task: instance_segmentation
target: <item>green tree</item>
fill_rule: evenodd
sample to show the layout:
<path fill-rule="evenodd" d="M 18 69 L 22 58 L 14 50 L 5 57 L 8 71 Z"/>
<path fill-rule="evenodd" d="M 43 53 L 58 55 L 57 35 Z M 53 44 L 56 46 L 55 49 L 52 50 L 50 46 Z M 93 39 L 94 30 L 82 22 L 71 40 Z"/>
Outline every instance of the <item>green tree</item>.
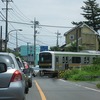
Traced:
<path fill-rule="evenodd" d="M 49 50 L 54 51 L 61 51 L 61 48 L 57 46 L 54 46 L 49 48 L 51 49 Z"/>
<path fill-rule="evenodd" d="M 93 29 L 97 32 L 100 28 L 100 9 L 99 4 L 95 1 L 97 0 L 86 0 L 88 1 L 84 1 L 85 5 L 86 6 L 82 6 L 81 9 L 83 9 L 84 14 L 83 12 L 82 14 L 87 21 L 75 22 L 73 20 L 72 24 L 78 25 L 79 24 L 83 22 L 84 22 L 91 27 L 93 27 Z"/>
<path fill-rule="evenodd" d="M 67 47 L 65 47 L 64 46 L 63 51 L 65 51 L 77 52 L 77 50 L 76 43 L 72 43 L 71 46 Z M 79 52 L 80 51 L 83 49 L 80 45 L 78 48 L 79 48 Z"/>

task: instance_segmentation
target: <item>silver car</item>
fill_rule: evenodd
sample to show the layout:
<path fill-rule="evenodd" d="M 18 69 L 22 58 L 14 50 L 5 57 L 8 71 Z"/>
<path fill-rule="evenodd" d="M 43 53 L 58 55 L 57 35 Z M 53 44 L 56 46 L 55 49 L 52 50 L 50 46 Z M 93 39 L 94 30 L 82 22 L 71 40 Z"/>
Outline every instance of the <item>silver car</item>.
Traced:
<path fill-rule="evenodd" d="M 26 89 L 25 80 L 25 76 L 24 74 L 19 67 L 16 59 L 15 55 L 14 55 L 11 53 L 0 53 L 0 100 L 25 100 L 25 87 Z"/>

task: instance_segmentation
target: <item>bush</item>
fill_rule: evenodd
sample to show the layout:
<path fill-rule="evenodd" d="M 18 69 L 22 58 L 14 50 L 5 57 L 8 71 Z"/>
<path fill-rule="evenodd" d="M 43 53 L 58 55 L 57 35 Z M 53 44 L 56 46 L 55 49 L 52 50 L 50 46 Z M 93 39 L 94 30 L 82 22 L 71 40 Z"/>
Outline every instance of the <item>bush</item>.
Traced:
<path fill-rule="evenodd" d="M 68 79 L 71 74 L 71 70 L 67 70 L 63 71 L 60 71 L 59 74 L 60 79 L 61 78 Z"/>
<path fill-rule="evenodd" d="M 89 72 L 94 72 L 100 70 L 100 65 L 93 65 L 89 66 L 86 66 L 82 67 L 82 70 Z"/>
<path fill-rule="evenodd" d="M 91 80 L 91 76 L 90 73 L 89 73 L 85 71 L 80 71 L 79 73 L 74 75 L 70 78 L 71 80 L 82 81 L 86 81 Z"/>
<path fill-rule="evenodd" d="M 95 58 L 93 62 L 94 66 L 96 64 L 100 64 L 100 58 Z"/>
<path fill-rule="evenodd" d="M 86 67 L 88 66 L 85 67 L 81 69 L 83 70 L 76 69 L 61 71 L 59 73 L 59 77 L 64 79 L 67 80 L 67 79 L 79 81 L 89 81 L 100 80 L 100 78 L 97 76 L 100 76 L 100 71 L 98 66 L 93 66 L 95 67 L 91 66 Z"/>
<path fill-rule="evenodd" d="M 100 89 L 100 83 L 99 83 L 95 86 L 98 86 L 96 87 Z"/>

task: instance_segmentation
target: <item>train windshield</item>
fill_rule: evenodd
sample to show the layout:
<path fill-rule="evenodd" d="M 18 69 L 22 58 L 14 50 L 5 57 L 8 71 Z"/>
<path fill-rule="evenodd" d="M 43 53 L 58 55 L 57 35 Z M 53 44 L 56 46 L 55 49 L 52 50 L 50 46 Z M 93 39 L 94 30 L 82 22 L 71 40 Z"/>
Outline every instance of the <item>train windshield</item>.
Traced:
<path fill-rule="evenodd" d="M 40 53 L 39 58 L 39 67 L 42 68 L 51 68 L 52 59 L 52 55 L 49 53 Z"/>

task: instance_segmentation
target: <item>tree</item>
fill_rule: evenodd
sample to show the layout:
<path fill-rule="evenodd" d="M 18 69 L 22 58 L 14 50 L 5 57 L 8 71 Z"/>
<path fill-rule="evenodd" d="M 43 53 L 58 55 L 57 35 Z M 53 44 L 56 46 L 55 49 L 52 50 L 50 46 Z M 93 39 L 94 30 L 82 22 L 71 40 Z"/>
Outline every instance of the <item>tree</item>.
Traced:
<path fill-rule="evenodd" d="M 49 48 L 51 49 L 49 50 L 54 51 L 61 51 L 61 48 L 57 46 L 54 46 Z"/>
<path fill-rule="evenodd" d="M 82 21 L 85 23 L 91 27 L 93 27 L 93 29 L 97 32 L 100 28 L 100 8 L 98 3 L 96 3 L 96 0 L 86 0 L 88 1 L 84 1 L 85 5 L 86 6 L 82 6 L 81 9 L 83 9 L 84 14 L 83 12 L 82 14 L 87 21 Z M 71 23 L 77 25 L 83 22 L 81 21 L 82 22 L 73 22 Z"/>

